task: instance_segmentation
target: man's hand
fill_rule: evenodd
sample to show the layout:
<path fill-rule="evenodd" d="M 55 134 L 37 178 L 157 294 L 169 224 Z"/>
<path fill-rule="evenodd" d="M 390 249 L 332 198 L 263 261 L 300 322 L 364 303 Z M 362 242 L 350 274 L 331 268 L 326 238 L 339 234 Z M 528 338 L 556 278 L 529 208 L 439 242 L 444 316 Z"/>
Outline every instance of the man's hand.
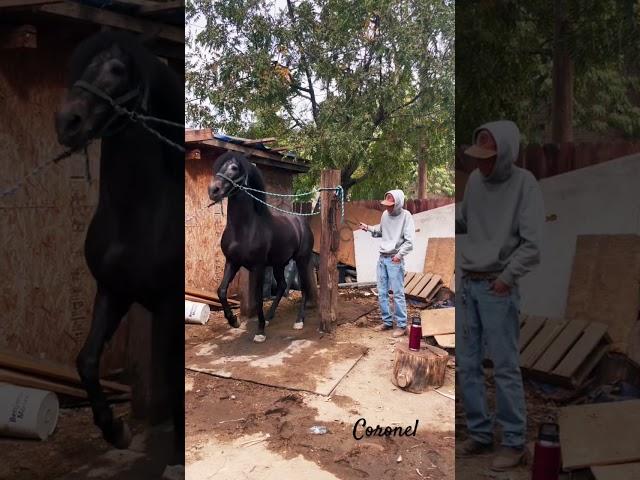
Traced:
<path fill-rule="evenodd" d="M 508 295 L 511 289 L 511 287 L 505 283 L 498 279 L 496 279 L 491 285 L 491 289 L 495 294 L 500 296 L 504 296 Z"/>
<path fill-rule="evenodd" d="M 400 263 L 401 263 L 402 258 L 400 256 L 396 255 L 395 254 L 392 258 L 392 262 L 397 264 Z"/>
<path fill-rule="evenodd" d="M 359 225 L 359 229 L 360 229 L 364 231 L 368 231 L 369 226 L 363 223 L 360 223 Z"/>

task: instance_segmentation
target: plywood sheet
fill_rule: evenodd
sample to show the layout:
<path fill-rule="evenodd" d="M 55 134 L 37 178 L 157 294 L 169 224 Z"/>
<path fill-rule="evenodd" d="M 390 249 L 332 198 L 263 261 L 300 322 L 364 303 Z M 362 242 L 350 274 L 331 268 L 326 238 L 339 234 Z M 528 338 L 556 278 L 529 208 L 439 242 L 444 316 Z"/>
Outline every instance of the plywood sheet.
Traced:
<path fill-rule="evenodd" d="M 566 316 L 587 321 L 603 322 L 609 326 L 608 330 L 613 342 L 612 348 L 618 351 L 627 352 L 630 334 L 637 319 L 640 306 L 640 235 L 582 235 L 577 237 L 576 249 L 567 299 Z"/>
<path fill-rule="evenodd" d="M 435 237 L 429 238 L 424 267 L 423 271 L 440 275 L 446 287 L 451 287 L 451 280 L 454 273 L 455 265 L 455 238 L 443 238 Z"/>
<path fill-rule="evenodd" d="M 440 346 L 444 348 L 455 348 L 455 334 L 448 334 L 444 335 L 435 335 L 434 338 L 438 344 Z"/>
<path fill-rule="evenodd" d="M 450 334 L 455 333 L 455 308 L 445 308 L 441 309 L 432 309 L 422 310 L 421 314 L 422 330 L 422 336 L 428 336 Z"/>
<path fill-rule="evenodd" d="M 560 430 L 560 438 L 563 455 L 563 467 L 570 470 L 602 465 L 608 465 L 640 461 L 640 411 L 640 400 L 631 400 L 619 402 L 564 407 L 559 410 L 558 418 Z"/>
<path fill-rule="evenodd" d="M 345 216 L 344 223 L 339 226 L 339 230 L 340 242 L 337 254 L 337 261 L 355 268 L 356 266 L 356 261 L 354 237 L 354 231 L 358 231 L 359 223 L 364 223 L 368 225 L 375 225 L 380 223 L 382 212 L 356 205 L 347 202 L 345 205 Z M 320 219 L 318 215 L 311 218 L 310 224 L 314 235 L 314 251 L 319 254 L 320 248 Z M 371 253 L 375 262 L 377 258 L 377 250 Z"/>
<path fill-rule="evenodd" d="M 0 348 L 10 348 L 19 352 L 73 366 L 90 326 L 95 285 L 85 262 L 83 248 L 87 228 L 97 203 L 98 193 L 100 144 L 96 141 L 88 148 L 92 178 L 90 185 L 85 179 L 85 156 L 79 154 L 71 156 L 29 180 L 24 188 L 12 196 L 0 200 L 0 270 L 2 277 L 0 284 Z M 0 191 L 12 185 L 36 167 L 64 150 L 57 142 L 53 121 L 54 113 L 64 93 L 65 70 L 69 54 L 75 45 L 71 40 L 61 39 L 57 32 L 44 27 L 38 31 L 39 47 L 25 55 L 17 51 L 4 53 L 0 89 L 2 93 L 0 120 Z M 121 351 L 125 344 L 126 328 L 124 324 L 106 348 L 102 364 L 103 370 L 123 367 Z"/>
<path fill-rule="evenodd" d="M 640 463 L 630 463 L 626 464 L 605 466 L 595 466 L 590 469 L 596 480 L 628 480 L 640 478 Z"/>

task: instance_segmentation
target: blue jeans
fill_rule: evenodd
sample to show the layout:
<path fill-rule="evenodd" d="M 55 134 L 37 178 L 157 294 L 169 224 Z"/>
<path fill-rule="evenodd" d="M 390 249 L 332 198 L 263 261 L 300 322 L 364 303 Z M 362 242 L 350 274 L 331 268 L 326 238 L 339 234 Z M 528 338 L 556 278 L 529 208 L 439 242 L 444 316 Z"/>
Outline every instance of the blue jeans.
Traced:
<path fill-rule="evenodd" d="M 488 411 L 485 392 L 485 381 L 482 365 L 485 352 L 493 360 L 496 389 L 496 419 L 503 429 L 502 445 L 510 447 L 521 447 L 525 445 L 526 437 L 526 409 L 523 385 L 519 362 L 519 297 L 517 286 L 513 287 L 508 295 L 502 296 L 495 294 L 490 288 L 491 280 L 472 280 L 464 277 L 459 308 L 460 313 L 456 317 L 456 335 L 457 343 L 456 360 L 466 417 L 469 436 L 478 442 L 489 443 L 493 441 L 493 418 Z"/>
<path fill-rule="evenodd" d="M 404 290 L 404 259 L 399 263 L 393 263 L 391 257 L 381 255 L 378 262 L 377 269 L 377 284 L 379 304 L 384 324 L 391 326 L 393 325 L 393 316 L 390 311 L 388 290 L 393 290 L 394 310 L 397 328 L 406 328 L 407 322 L 407 311 Z"/>

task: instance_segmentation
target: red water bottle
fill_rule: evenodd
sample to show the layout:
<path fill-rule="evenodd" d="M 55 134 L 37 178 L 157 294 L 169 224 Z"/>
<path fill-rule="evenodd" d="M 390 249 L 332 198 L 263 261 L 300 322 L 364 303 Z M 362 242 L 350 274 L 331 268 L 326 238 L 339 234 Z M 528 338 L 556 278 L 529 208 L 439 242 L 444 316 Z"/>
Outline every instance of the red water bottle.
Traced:
<path fill-rule="evenodd" d="M 538 439 L 535 445 L 532 473 L 531 480 L 558 480 L 561 468 L 561 453 L 559 437 L 559 428 L 557 424 L 553 423 L 543 423 L 539 429 Z"/>
<path fill-rule="evenodd" d="M 422 334 L 421 325 L 421 321 L 420 317 L 414 317 L 411 324 L 410 328 L 409 337 L 409 349 L 413 351 L 419 351 L 421 346 L 421 340 Z"/>

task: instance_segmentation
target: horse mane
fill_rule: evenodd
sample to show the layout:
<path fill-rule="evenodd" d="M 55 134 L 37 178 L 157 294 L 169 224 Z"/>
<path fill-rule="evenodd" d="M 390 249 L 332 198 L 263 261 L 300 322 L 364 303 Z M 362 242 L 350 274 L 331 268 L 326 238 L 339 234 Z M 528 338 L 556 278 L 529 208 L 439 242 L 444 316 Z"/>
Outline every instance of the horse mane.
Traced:
<path fill-rule="evenodd" d="M 260 192 L 256 192 L 252 191 L 251 194 L 264 202 L 266 202 L 266 188 L 265 182 L 261 172 L 252 162 L 250 162 L 246 155 L 235 152 L 227 152 L 217 158 L 214 165 L 214 171 L 218 172 L 222 165 L 231 158 L 235 158 L 238 162 L 242 171 L 246 173 L 248 177 L 247 182 L 247 186 L 253 189 L 260 190 Z M 268 207 L 252 198 L 253 205 L 256 212 L 262 215 L 272 215 Z"/>

